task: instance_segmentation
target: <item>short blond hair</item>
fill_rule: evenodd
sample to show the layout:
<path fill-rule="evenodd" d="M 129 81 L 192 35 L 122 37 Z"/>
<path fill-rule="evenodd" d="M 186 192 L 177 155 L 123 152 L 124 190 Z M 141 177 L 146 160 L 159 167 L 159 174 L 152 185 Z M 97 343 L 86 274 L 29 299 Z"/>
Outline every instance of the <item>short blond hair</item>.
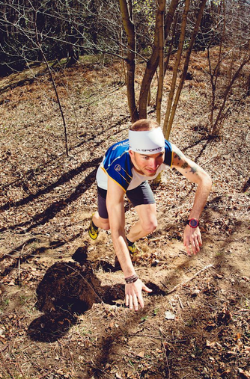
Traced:
<path fill-rule="evenodd" d="M 141 119 L 137 121 L 130 126 L 129 130 L 134 131 L 146 131 L 160 127 L 159 126 L 159 125 L 156 121 L 148 119 Z"/>

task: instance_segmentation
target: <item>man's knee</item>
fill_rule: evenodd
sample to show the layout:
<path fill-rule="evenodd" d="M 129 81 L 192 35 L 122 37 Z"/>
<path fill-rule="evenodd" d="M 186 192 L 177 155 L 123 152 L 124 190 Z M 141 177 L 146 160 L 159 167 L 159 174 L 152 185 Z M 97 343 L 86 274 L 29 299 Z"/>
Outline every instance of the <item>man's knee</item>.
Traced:
<path fill-rule="evenodd" d="M 101 220 L 101 229 L 106 230 L 106 231 L 110 229 L 110 227 L 109 220 L 103 220 L 105 219 Z"/>
<path fill-rule="evenodd" d="M 141 223 L 143 230 L 148 234 L 149 234 L 155 231 L 157 227 L 157 219 L 155 218 L 151 218 L 153 219 L 142 221 Z"/>

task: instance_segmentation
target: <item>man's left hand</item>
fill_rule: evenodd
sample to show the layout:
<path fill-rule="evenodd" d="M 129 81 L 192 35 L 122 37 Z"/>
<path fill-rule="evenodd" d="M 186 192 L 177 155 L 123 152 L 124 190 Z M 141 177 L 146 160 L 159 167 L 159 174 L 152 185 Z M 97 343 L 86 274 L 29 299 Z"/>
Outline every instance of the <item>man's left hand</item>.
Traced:
<path fill-rule="evenodd" d="M 200 246 L 202 246 L 202 242 L 201 235 L 199 227 L 195 228 L 192 228 L 188 225 L 186 225 L 184 232 L 184 237 L 183 239 L 184 245 L 186 248 L 187 254 L 190 255 L 194 254 L 195 256 L 200 250 Z"/>

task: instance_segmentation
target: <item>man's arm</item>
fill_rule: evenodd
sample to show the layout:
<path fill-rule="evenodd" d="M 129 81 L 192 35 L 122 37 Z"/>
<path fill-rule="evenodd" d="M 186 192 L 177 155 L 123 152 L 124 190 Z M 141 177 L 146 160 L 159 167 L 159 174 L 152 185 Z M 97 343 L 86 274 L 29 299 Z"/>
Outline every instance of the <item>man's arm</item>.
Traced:
<path fill-rule="evenodd" d="M 187 178 L 190 182 L 198 184 L 196 192 L 193 206 L 189 215 L 188 219 L 194 218 L 199 220 L 200 216 L 205 205 L 211 189 L 212 181 L 210 176 L 199 166 L 194 162 L 185 156 L 176 146 L 172 144 L 173 156 L 172 167 L 174 167 Z M 184 244 L 186 248 L 188 255 L 192 253 L 195 254 L 199 251 L 202 244 L 201 236 L 199 228 L 191 228 L 188 224 L 184 231 Z"/>
<path fill-rule="evenodd" d="M 110 227 L 113 244 L 115 251 L 125 277 L 126 278 L 136 275 L 136 273 L 131 260 L 129 252 L 127 247 L 125 233 L 125 222 L 124 199 L 124 192 L 122 188 L 114 181 L 109 177 L 108 180 L 107 203 L 107 211 L 108 209 Z M 144 285 L 140 279 L 137 279 L 134 283 L 130 283 L 125 285 L 125 295 L 126 305 L 131 309 L 138 310 L 138 302 L 143 309 L 144 303 L 142 295 L 142 290 L 148 292 L 152 292 L 149 288 Z"/>

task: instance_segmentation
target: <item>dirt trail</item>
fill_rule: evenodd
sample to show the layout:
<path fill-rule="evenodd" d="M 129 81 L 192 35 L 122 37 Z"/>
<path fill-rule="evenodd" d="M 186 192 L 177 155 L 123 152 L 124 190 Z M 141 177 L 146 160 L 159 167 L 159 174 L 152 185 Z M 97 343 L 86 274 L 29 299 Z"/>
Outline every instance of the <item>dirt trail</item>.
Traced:
<path fill-rule="evenodd" d="M 250 110 L 249 97 L 242 98 L 236 108 L 231 97 L 232 112 L 225 123 L 220 138 L 208 140 L 206 126 L 208 102 L 204 87 L 209 86 L 206 76 L 199 71 L 198 79 L 186 83 L 170 140 L 210 173 L 213 179 L 213 188 L 201 220 L 203 247 L 197 256 L 189 257 L 185 254 L 182 239 L 184 224 L 193 200 L 194 187 L 174 171 L 168 170 L 163 176 L 161 185 L 154 188 L 159 222 L 156 232 L 139 242 L 144 255 L 135 259 L 136 272 L 153 290 L 152 295 L 145 295 L 145 308 L 136 313 L 125 309 L 123 299 L 123 274 L 116 266 L 110 233 L 102 231 L 96 242 L 90 241 L 86 233 L 91 215 L 96 208 L 95 172 L 107 147 L 112 143 L 126 138 L 129 119 L 125 98 L 127 89 L 122 85 L 119 67 L 115 65 L 111 71 L 108 67 L 95 71 L 80 66 L 57 74 L 56 79 L 67 117 L 70 151 L 70 158 L 65 157 L 62 126 L 48 77 L 40 77 L 32 83 L 5 92 L 1 106 L 0 137 L 1 144 L 0 171 L 1 188 L 0 261 L 1 276 L 0 337 L 1 366 L 0 378 L 50 379 L 111 378 L 151 379 L 250 378 L 250 329 L 249 198 L 249 131 Z M 127 230 L 137 218 L 135 211 L 126 204 L 126 224 Z"/>

